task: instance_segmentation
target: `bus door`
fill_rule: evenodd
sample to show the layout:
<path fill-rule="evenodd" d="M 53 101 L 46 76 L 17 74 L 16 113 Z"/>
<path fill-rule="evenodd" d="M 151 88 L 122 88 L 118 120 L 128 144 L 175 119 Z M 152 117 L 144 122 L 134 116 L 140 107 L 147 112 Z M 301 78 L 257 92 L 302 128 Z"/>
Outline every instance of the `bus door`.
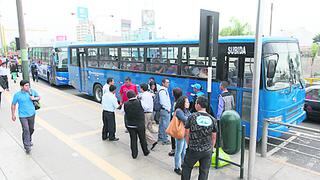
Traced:
<path fill-rule="evenodd" d="M 80 79 L 80 91 L 83 92 L 87 93 L 88 79 L 87 65 L 86 56 L 87 58 L 86 52 L 84 48 L 79 48 L 79 52 L 80 68 L 80 73 L 79 71 Z"/>
<path fill-rule="evenodd" d="M 229 92 L 233 94 L 235 102 L 235 110 L 239 113 L 242 120 L 247 126 L 247 133 L 249 129 L 248 130 L 250 120 L 251 106 L 252 86 L 254 62 L 254 58 L 253 43 L 251 44 L 230 44 L 222 46 L 219 56 L 223 56 L 223 58 L 219 57 L 219 59 L 223 61 L 223 77 L 219 78 L 222 80 L 227 80 L 230 84 L 229 88 Z"/>
<path fill-rule="evenodd" d="M 81 87 L 80 70 L 80 55 L 79 48 L 73 48 L 69 49 L 69 60 L 68 64 L 69 64 L 68 68 L 69 76 L 69 84 L 78 90 L 81 91 Z"/>
<path fill-rule="evenodd" d="M 58 55 L 57 53 L 59 52 L 55 52 L 54 54 L 53 52 L 51 56 L 50 54 L 50 57 L 49 64 L 51 68 L 50 69 L 50 73 L 48 79 L 49 83 L 52 84 L 56 84 L 56 62 L 58 62 Z M 51 53 L 50 51 L 49 53 Z"/>

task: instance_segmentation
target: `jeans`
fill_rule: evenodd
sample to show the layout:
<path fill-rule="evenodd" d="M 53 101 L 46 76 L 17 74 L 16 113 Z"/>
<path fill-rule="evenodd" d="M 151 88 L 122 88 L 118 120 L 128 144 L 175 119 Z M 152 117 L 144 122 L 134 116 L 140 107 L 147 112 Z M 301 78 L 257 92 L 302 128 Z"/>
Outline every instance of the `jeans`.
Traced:
<path fill-rule="evenodd" d="M 181 163 L 182 165 L 181 161 L 184 160 L 185 157 L 187 144 L 185 138 L 181 139 L 175 139 L 175 154 L 174 158 L 175 164 L 175 169 L 181 168 Z"/>
<path fill-rule="evenodd" d="M 34 123 L 35 115 L 34 115 L 30 117 L 21 117 L 19 118 L 21 123 L 23 132 L 22 134 L 22 138 L 24 146 L 25 149 L 27 150 L 31 148 L 32 135 L 34 131 Z"/>
<path fill-rule="evenodd" d="M 167 142 L 169 141 L 168 139 L 168 135 L 166 134 L 166 130 L 169 124 L 170 120 L 170 113 L 168 111 L 161 109 L 160 113 L 160 117 L 159 128 L 158 140 L 163 142 Z"/>
<path fill-rule="evenodd" d="M 212 150 L 201 152 L 194 151 L 187 149 L 186 152 L 186 154 L 184 162 L 182 166 L 182 173 L 181 180 L 190 180 L 191 172 L 196 162 L 199 161 L 200 164 L 199 169 L 199 173 L 198 180 L 207 180 L 208 178 L 209 170 L 211 165 L 212 155 Z"/>

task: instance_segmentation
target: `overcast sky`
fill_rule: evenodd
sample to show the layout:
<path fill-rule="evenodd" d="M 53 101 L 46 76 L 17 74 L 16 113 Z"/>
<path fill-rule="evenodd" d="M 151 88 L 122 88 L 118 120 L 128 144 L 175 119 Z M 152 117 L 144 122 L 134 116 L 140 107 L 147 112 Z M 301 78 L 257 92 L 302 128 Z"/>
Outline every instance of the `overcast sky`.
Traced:
<path fill-rule="evenodd" d="M 252 30 L 255 31 L 257 8 L 257 0 L 53 0 L 22 0 L 25 14 L 25 23 L 26 29 L 32 30 L 27 32 L 27 41 L 36 42 L 38 43 L 49 39 L 53 39 L 57 35 L 67 35 L 69 39 L 75 38 L 75 27 L 77 23 L 76 16 L 72 16 L 71 13 L 75 13 L 78 6 L 85 6 L 89 8 L 89 18 L 96 26 L 97 31 L 103 31 L 107 33 L 115 33 L 120 30 L 120 19 L 128 19 L 132 21 L 132 29 L 136 29 L 141 26 L 141 9 L 151 9 L 155 10 L 155 18 L 156 28 L 161 30 L 162 34 L 169 38 L 197 38 L 199 31 L 199 16 L 201 8 L 220 12 L 220 28 L 227 26 L 230 18 L 234 16 L 243 22 L 248 22 L 251 26 Z M 320 32 L 320 23 L 317 15 L 320 4 L 320 0 L 273 0 L 274 4 L 273 23 L 273 35 L 293 35 L 308 43 L 315 34 Z M 17 21 L 15 0 L 0 0 L 0 13 L 2 16 L 1 20 L 6 29 L 7 41 L 18 35 L 17 28 Z M 265 4 L 264 8 L 264 35 L 269 33 L 270 6 L 271 0 L 264 0 Z"/>

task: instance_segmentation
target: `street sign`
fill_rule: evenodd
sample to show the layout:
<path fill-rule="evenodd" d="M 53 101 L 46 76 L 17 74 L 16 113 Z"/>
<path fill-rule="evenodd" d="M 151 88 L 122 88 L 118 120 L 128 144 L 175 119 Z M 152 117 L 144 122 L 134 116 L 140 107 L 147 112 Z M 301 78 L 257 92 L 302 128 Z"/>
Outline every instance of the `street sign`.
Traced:
<path fill-rule="evenodd" d="M 215 57 L 217 60 L 218 54 L 218 46 L 219 26 L 219 13 L 214 11 L 210 11 L 201 9 L 200 12 L 200 31 L 199 52 L 199 56 L 202 57 Z M 209 62 L 209 63 L 211 67 L 211 62 Z M 208 60 L 211 61 L 211 59 Z"/>

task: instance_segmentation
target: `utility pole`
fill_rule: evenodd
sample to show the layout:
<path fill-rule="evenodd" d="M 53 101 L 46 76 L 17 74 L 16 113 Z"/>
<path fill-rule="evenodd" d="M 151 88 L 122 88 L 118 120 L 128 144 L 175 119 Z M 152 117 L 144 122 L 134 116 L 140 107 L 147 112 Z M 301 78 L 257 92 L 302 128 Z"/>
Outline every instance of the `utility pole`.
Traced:
<path fill-rule="evenodd" d="M 273 35 L 272 34 L 272 25 L 273 21 L 272 23 L 273 19 L 273 1 L 271 4 L 271 8 L 270 21 L 270 25 L 269 36 Z"/>
<path fill-rule="evenodd" d="M 25 30 L 24 21 L 22 4 L 21 0 L 16 0 L 17 11 L 18 23 L 19 32 L 20 42 L 21 54 L 22 66 L 23 80 L 28 80 L 29 82 L 28 64 L 28 53 L 26 47 L 26 43 Z"/>
<path fill-rule="evenodd" d="M 256 29 L 255 39 L 254 56 L 254 64 L 253 83 L 253 87 L 251 105 L 251 111 L 250 132 L 250 137 L 249 154 L 248 175 L 248 180 L 253 180 L 254 178 L 253 174 L 254 174 L 255 159 L 256 153 L 256 147 L 257 131 L 258 115 L 259 95 L 260 78 L 261 70 L 261 66 L 262 42 L 263 16 L 263 7 L 264 0 L 258 0 L 258 8 L 257 12 Z"/>

